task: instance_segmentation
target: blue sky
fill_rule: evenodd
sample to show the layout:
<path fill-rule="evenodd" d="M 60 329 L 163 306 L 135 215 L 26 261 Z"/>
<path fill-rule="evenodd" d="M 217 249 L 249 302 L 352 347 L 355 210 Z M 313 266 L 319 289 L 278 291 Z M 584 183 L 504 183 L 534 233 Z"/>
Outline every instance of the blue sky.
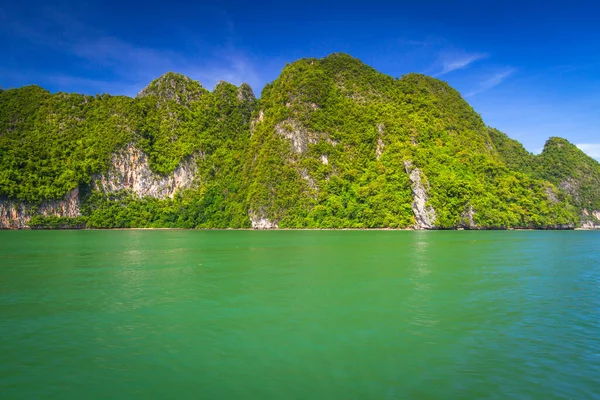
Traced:
<path fill-rule="evenodd" d="M 210 90 L 218 80 L 249 83 L 258 95 L 264 84 L 275 79 L 284 64 L 303 57 L 322 57 L 332 52 L 347 52 L 384 73 L 397 77 L 410 72 L 424 73 L 447 81 L 465 97 L 489 124 L 520 140 L 531 152 L 539 152 L 548 136 L 561 136 L 577 144 L 595 158 L 600 159 L 600 6 L 593 1 L 512 1 L 344 1 L 273 1 L 167 2 L 84 1 L 5 2 L 0 10 L 0 86 L 6 88 L 35 83 L 53 91 L 134 95 L 153 79 L 168 71 L 180 72 L 198 80 Z"/>

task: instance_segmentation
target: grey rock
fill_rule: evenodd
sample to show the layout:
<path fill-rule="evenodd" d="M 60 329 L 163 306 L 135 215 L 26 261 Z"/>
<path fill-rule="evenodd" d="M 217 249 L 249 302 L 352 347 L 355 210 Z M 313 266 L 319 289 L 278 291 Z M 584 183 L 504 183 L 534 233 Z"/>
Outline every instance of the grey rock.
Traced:
<path fill-rule="evenodd" d="M 35 215 L 67 217 L 75 217 L 80 216 L 80 208 L 79 189 L 75 188 L 65 195 L 62 199 L 56 200 L 47 200 L 42 202 L 39 206 L 17 201 L 7 200 L 0 200 L 0 228 L 5 229 L 20 229 L 29 228 L 28 223 L 31 217 Z"/>
<path fill-rule="evenodd" d="M 413 165 L 411 161 L 404 161 L 405 169 L 408 175 L 412 185 L 411 185 L 413 196 L 413 200 L 412 207 L 416 222 L 415 229 L 430 229 L 435 228 L 435 223 L 436 217 L 435 210 L 431 206 L 427 204 L 428 198 L 427 189 L 423 186 L 421 176 L 421 171 Z"/>
<path fill-rule="evenodd" d="M 177 191 L 192 186 L 197 170 L 197 165 L 195 157 L 189 157 L 181 162 L 171 174 L 165 175 L 155 174 L 150 168 L 147 155 L 132 144 L 128 144 L 125 148 L 113 155 L 110 168 L 107 173 L 93 176 L 92 188 L 106 193 L 117 192 L 123 190 L 130 190 L 139 197 L 172 198 Z"/>
<path fill-rule="evenodd" d="M 278 229 L 278 221 L 267 218 L 262 209 L 257 212 L 250 212 L 249 215 L 251 221 L 251 225 L 253 229 L 263 230 L 270 229 Z"/>

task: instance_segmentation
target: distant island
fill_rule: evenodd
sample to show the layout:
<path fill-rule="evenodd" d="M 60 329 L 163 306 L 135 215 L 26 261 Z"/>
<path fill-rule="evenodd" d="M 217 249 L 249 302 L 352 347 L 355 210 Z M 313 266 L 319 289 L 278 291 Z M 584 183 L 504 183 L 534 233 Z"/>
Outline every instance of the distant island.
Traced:
<path fill-rule="evenodd" d="M 286 66 L 276 80 L 266 86 L 258 100 L 249 86 L 220 82 L 211 93 L 194 80 L 172 72 L 153 81 L 135 97 L 49 93 L 38 85 L 0 91 L 0 228 L 244 228 L 267 229 L 283 228 L 544 229 L 600 228 L 600 164 L 563 138 L 550 137 L 540 155 L 529 154 L 520 143 L 486 124 L 458 92 L 442 81 L 415 73 L 396 78 L 381 73 L 347 54 L 336 53 L 322 59 L 302 59 Z"/>

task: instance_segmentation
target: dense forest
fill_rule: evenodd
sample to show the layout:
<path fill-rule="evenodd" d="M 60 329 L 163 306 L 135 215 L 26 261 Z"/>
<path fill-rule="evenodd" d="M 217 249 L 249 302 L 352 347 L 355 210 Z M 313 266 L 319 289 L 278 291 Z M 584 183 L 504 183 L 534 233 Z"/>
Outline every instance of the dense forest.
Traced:
<path fill-rule="evenodd" d="M 541 154 L 535 156 L 505 134 L 487 126 L 458 92 L 440 80 L 413 73 L 397 79 L 380 73 L 351 56 L 337 53 L 321 59 L 302 59 L 286 66 L 276 80 L 266 86 L 258 100 L 249 86 L 221 82 L 211 91 L 180 74 L 168 73 L 154 81 L 136 97 L 51 93 L 37 86 L 0 91 L 0 223 L 1 227 L 77 228 L 175 227 L 194 228 L 414 228 L 452 229 L 563 228 L 600 226 L 600 164 L 563 138 L 550 138 Z"/>

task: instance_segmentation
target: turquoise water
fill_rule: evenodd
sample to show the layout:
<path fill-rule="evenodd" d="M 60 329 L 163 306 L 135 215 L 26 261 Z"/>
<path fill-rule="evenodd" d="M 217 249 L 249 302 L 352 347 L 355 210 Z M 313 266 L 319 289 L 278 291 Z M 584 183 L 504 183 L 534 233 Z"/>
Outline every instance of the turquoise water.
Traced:
<path fill-rule="evenodd" d="M 4 399 L 163 398 L 242 399 L 518 399 L 600 399 L 600 232 L 524 232 L 290 231 L 268 232 L 242 231 L 133 231 L 0 231 L 0 397 Z"/>

